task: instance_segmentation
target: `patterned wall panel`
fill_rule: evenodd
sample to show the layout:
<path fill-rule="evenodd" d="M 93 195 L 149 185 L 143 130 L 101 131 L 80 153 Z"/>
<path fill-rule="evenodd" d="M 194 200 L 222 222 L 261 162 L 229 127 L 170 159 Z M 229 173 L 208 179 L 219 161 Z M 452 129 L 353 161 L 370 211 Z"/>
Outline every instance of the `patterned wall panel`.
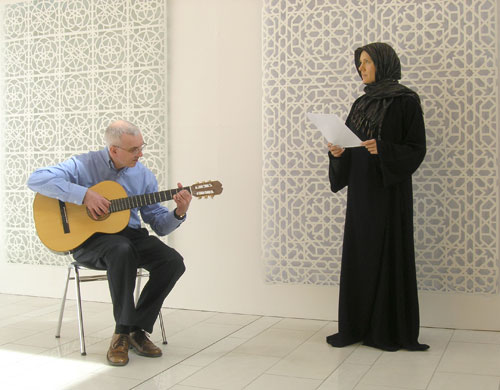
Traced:
<path fill-rule="evenodd" d="M 104 147 L 103 131 L 112 120 L 121 118 L 129 120 L 141 128 L 148 147 L 143 162 L 156 173 L 161 188 L 166 188 L 166 158 L 167 148 L 165 108 L 166 104 L 166 6 L 164 0 L 32 0 L 3 5 L 0 10 L 3 28 L 0 39 L 3 66 L 0 76 L 4 89 L 2 142 L 4 146 L 5 222 L 8 262 L 19 263 L 60 265 L 68 259 L 49 253 L 39 241 L 34 230 L 31 206 L 34 195 L 26 186 L 27 177 L 34 169 L 54 164 L 76 154 Z"/>
<path fill-rule="evenodd" d="M 415 232 L 419 289 L 430 291 L 498 294 L 499 268 L 497 245 L 498 224 L 497 153 L 498 101 L 497 4 L 495 0 L 468 1 L 420 0 L 411 2 L 387 0 L 265 0 L 263 12 L 263 187 L 262 242 L 267 282 L 337 285 L 339 280 L 346 193 L 334 194 L 329 191 L 327 150 L 323 139 L 306 117 L 306 112 L 336 113 L 345 119 L 353 100 L 362 94 L 362 84 L 354 68 L 353 50 L 361 45 L 376 41 L 390 42 L 399 54 L 403 65 L 403 83 L 413 88 L 421 95 L 427 128 L 428 153 L 423 164 L 414 176 Z"/>

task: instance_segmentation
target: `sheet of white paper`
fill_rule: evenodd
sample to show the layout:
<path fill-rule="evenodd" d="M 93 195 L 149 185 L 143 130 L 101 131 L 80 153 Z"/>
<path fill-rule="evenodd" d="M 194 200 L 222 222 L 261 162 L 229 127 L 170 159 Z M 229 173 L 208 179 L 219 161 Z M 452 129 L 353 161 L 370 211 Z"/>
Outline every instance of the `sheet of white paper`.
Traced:
<path fill-rule="evenodd" d="M 361 141 L 344 123 L 337 115 L 333 114 L 311 113 L 307 113 L 308 118 L 314 123 L 328 142 L 343 147 L 356 147 L 361 146 Z"/>

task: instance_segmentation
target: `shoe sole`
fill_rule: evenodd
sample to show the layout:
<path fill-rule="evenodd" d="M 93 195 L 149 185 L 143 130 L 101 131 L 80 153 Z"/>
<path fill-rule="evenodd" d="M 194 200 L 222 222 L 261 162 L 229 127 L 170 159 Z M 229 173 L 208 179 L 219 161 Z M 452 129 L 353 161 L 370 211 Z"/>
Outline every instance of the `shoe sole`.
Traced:
<path fill-rule="evenodd" d="M 163 356 L 162 355 L 162 353 L 158 354 L 149 354 L 142 352 L 134 347 L 132 346 L 130 346 L 130 350 L 131 348 L 136 354 L 141 356 L 154 358 Z"/>
<path fill-rule="evenodd" d="M 111 361 L 107 356 L 107 359 L 108 363 L 112 366 L 124 366 L 128 364 L 129 360 L 127 360 L 127 361 L 123 363 L 119 363 Z"/>

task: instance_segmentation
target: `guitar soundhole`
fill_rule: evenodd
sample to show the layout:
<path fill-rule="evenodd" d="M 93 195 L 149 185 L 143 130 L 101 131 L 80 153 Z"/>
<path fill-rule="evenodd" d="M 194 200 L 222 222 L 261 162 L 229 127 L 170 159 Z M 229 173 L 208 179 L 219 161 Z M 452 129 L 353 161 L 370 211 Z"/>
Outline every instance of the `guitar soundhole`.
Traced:
<path fill-rule="evenodd" d="M 97 221 L 102 221 L 108 218 L 110 214 L 111 213 L 107 213 L 100 216 L 96 219 L 92 216 L 88 208 L 86 210 L 88 215 L 92 220 Z"/>

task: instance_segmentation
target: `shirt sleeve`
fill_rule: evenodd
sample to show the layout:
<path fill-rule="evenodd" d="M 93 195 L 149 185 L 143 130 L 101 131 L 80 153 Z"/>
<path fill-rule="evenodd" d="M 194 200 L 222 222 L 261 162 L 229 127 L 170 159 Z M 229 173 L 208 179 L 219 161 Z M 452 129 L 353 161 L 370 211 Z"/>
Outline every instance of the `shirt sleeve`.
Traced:
<path fill-rule="evenodd" d="M 32 173 L 27 182 L 28 187 L 32 190 L 48 197 L 55 198 L 65 202 L 75 203 L 81 206 L 88 188 L 77 184 L 79 163 L 74 157 L 55 166 L 43 168 L 39 169 Z"/>
<path fill-rule="evenodd" d="M 155 233 L 160 236 L 168 235 L 175 230 L 186 220 L 186 216 L 181 220 L 176 218 L 173 210 L 171 211 L 166 207 L 158 203 L 141 207 L 140 211 L 142 218 L 145 223 L 149 224 Z M 150 182 L 146 187 L 147 193 L 151 193 L 158 192 L 158 185 L 156 179 L 152 173 L 149 182 Z"/>

